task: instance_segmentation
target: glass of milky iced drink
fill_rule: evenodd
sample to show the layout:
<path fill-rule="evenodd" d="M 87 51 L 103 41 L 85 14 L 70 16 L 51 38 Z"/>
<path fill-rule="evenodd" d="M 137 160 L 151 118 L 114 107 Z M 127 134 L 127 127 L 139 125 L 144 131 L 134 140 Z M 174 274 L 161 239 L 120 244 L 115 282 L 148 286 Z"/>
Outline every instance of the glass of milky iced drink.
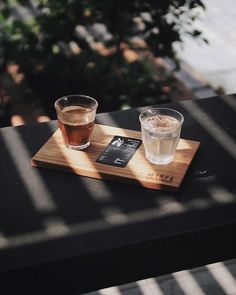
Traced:
<path fill-rule="evenodd" d="M 151 108 L 144 111 L 140 114 L 139 119 L 141 123 L 142 136 L 142 140 L 144 145 L 146 157 L 151 163 L 162 165 L 171 163 L 173 161 L 175 152 L 179 141 L 180 136 L 181 128 L 184 118 L 182 114 L 174 110 L 166 108 Z"/>
<path fill-rule="evenodd" d="M 94 122 L 98 105 L 98 102 L 94 99 L 88 96 L 84 95 L 69 95 L 58 99 L 55 103 L 55 107 L 57 114 L 58 121 L 58 125 L 61 131 L 65 145 L 69 148 L 77 150 L 82 150 L 89 146 L 92 133 L 94 126 Z"/>

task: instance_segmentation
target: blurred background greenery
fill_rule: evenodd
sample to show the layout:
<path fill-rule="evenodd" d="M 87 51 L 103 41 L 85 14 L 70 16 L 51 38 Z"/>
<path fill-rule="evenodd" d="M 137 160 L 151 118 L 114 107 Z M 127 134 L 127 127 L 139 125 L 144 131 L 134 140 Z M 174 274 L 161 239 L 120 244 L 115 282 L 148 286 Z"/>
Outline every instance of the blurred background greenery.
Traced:
<path fill-rule="evenodd" d="M 195 38 L 204 40 L 201 32 L 195 29 L 193 24 L 198 16 L 199 9 L 205 9 L 201 0 L 135 0 L 129 1 L 119 0 L 6 0 L 0 2 L 0 88 L 1 108 L 2 125 L 6 125 L 9 106 L 22 100 L 29 104 L 36 98 L 51 119 L 55 116 L 53 105 L 54 100 L 66 94 L 81 93 L 89 95 L 99 100 L 99 111 L 109 111 L 166 102 L 170 99 L 170 93 L 175 84 L 174 74 L 163 66 L 163 58 L 170 58 L 178 69 L 178 61 L 173 46 L 174 42 L 182 42 L 181 35 L 188 34 Z"/>

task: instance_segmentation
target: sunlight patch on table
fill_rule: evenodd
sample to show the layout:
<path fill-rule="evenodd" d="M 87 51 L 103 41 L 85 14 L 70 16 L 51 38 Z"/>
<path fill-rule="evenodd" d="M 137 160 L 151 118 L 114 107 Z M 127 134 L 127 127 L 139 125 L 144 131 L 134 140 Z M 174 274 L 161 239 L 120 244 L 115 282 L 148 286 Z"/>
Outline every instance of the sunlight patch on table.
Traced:
<path fill-rule="evenodd" d="M 182 270 L 184 271 L 176 272 L 172 274 L 179 286 L 185 295 L 205 295 L 205 293 L 202 289 L 201 287 L 196 280 L 192 275 L 189 270 Z"/>
<path fill-rule="evenodd" d="M 156 201 L 159 207 L 160 213 L 160 214 L 167 215 L 182 213 L 186 211 L 187 211 L 186 207 L 182 204 L 169 195 L 165 195 L 162 199 L 161 197 L 156 198 Z"/>
<path fill-rule="evenodd" d="M 101 212 L 104 217 L 105 221 L 111 224 L 124 224 L 128 222 L 128 218 L 126 214 L 124 214 L 118 207 L 114 207 L 110 206 L 109 207 L 105 207 L 101 209 Z"/>
<path fill-rule="evenodd" d="M 101 181 L 94 181 L 93 185 L 91 185 L 91 179 L 85 177 L 81 177 L 81 181 L 85 187 L 88 192 L 89 192 L 92 199 L 94 200 L 102 203 L 112 201 L 113 197 L 105 182 Z"/>
<path fill-rule="evenodd" d="M 14 168 L 17 170 L 19 178 L 21 179 L 35 208 L 36 209 L 41 212 L 49 212 L 54 211 L 58 208 L 55 203 L 51 197 L 49 192 L 44 182 L 39 173 L 36 169 L 30 169 L 30 175 L 28 172 L 28 167 L 30 164 L 30 156 L 27 150 L 27 146 L 26 146 L 18 133 L 16 129 L 11 128 L 7 130 L 9 131 L 1 134 L 2 138 L 6 145 L 14 164 Z"/>
<path fill-rule="evenodd" d="M 236 199 L 235 195 L 227 190 L 227 189 L 222 186 L 218 185 L 209 185 L 207 188 L 207 189 L 214 201 L 218 202 L 219 203 L 231 203 L 235 201 Z"/>
<path fill-rule="evenodd" d="M 235 159 L 236 159 L 236 143 L 234 139 L 220 126 L 212 119 L 210 115 L 209 115 L 198 106 L 196 102 L 192 101 L 188 101 L 187 103 L 185 102 L 181 102 L 182 107 L 184 107 L 198 122 L 218 143 L 221 146 Z"/>
<path fill-rule="evenodd" d="M 122 294 L 118 287 L 112 287 L 108 288 L 102 289 L 98 291 L 98 294 L 103 295 L 120 295 Z"/>
<path fill-rule="evenodd" d="M 163 194 L 156 199 L 156 207 L 149 208 L 130 212 L 124 212 L 119 208 L 115 206 L 104 206 L 99 210 L 103 217 L 97 219 L 85 221 L 68 225 L 64 223 L 64 221 L 58 217 L 53 217 L 44 219 L 44 229 L 40 231 L 30 232 L 8 237 L 0 234 L 0 249 L 10 248 L 15 247 L 28 245 L 64 237 L 75 236 L 107 230 L 118 227 L 135 224 L 172 216 L 183 214 L 191 210 L 204 210 L 216 204 L 215 200 L 211 198 L 207 199 L 200 199 L 202 198 L 195 199 L 183 204 L 179 202 L 169 195 Z M 228 198 L 227 204 L 231 202 L 235 202 L 235 199 Z M 219 201 L 219 197 L 217 197 L 218 203 Z"/>
<path fill-rule="evenodd" d="M 226 295 L 229 295 L 236 294 L 236 281 L 234 277 L 227 268 L 222 261 L 217 263 L 211 264 L 206 266 L 208 270 L 221 287 L 224 291 Z"/>
<path fill-rule="evenodd" d="M 226 96 L 221 96 L 221 99 L 236 112 L 236 100 L 235 96 L 232 96 L 228 95 Z"/>
<path fill-rule="evenodd" d="M 69 232 L 69 227 L 67 227 L 63 220 L 59 218 L 56 217 L 52 218 L 53 217 L 45 219 L 44 218 L 44 223 L 46 232 L 49 236 L 53 236 L 57 237 L 60 236 L 64 236 L 68 234 Z"/>
<path fill-rule="evenodd" d="M 9 241 L 7 237 L 2 233 L 0 231 L 0 249 L 3 248 L 7 248 L 9 243 Z"/>
<path fill-rule="evenodd" d="M 154 295 L 164 295 L 164 294 L 160 288 L 157 282 L 154 278 L 148 278 L 150 279 L 146 279 L 146 283 L 147 283 L 152 295 L 156 294 Z M 150 293 L 147 293 L 147 295 L 149 295 Z"/>

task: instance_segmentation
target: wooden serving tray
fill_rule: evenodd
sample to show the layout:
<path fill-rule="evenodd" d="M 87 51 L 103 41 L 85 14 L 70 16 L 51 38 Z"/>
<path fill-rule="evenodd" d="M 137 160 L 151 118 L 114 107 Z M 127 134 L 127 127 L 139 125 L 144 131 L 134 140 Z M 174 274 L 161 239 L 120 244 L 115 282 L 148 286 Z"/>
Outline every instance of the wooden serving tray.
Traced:
<path fill-rule="evenodd" d="M 167 165 L 156 165 L 149 162 L 145 156 L 143 143 L 139 148 L 127 165 L 123 168 L 97 163 L 96 160 L 115 135 L 123 136 L 140 139 L 141 137 L 141 132 L 96 124 L 92 135 L 91 144 L 88 148 L 82 151 L 77 151 L 69 149 L 64 146 L 60 130 L 58 129 L 41 148 L 32 159 L 32 166 L 48 168 L 73 173 L 84 176 L 100 179 L 107 179 L 140 185 L 147 188 L 158 189 L 177 190 L 180 186 L 191 162 L 200 144 L 199 142 L 188 140 L 180 139 L 175 156 L 174 161 Z"/>

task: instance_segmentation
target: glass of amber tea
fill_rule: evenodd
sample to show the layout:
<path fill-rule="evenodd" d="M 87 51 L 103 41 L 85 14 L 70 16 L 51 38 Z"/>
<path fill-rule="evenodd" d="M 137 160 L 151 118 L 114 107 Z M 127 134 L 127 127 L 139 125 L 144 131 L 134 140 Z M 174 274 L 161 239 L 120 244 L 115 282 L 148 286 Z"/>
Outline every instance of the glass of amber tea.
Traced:
<path fill-rule="evenodd" d="M 94 122 L 98 105 L 98 103 L 95 99 L 85 95 L 70 95 L 59 98 L 55 102 L 55 108 L 57 113 L 58 125 L 61 131 L 65 145 L 69 148 L 77 150 L 81 150 L 86 148 L 90 145 L 90 141 L 92 133 L 94 126 Z"/>

